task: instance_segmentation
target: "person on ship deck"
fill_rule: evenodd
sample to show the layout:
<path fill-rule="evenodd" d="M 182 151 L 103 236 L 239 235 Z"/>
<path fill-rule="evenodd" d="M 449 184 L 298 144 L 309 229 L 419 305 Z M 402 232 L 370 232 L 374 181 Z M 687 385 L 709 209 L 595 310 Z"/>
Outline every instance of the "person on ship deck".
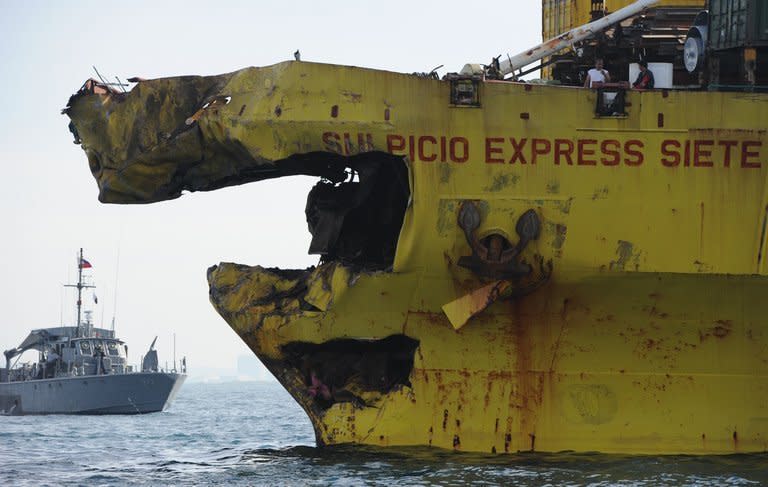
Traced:
<path fill-rule="evenodd" d="M 604 69 L 604 63 L 602 58 L 595 58 L 595 67 L 589 70 L 584 85 L 585 88 L 591 88 L 598 87 L 603 84 L 611 81 L 610 75 L 608 71 Z"/>
<path fill-rule="evenodd" d="M 638 62 L 640 71 L 636 80 L 633 84 L 633 88 L 638 89 L 653 89 L 655 82 L 653 73 L 648 69 L 648 64 L 646 60 L 642 60 Z"/>

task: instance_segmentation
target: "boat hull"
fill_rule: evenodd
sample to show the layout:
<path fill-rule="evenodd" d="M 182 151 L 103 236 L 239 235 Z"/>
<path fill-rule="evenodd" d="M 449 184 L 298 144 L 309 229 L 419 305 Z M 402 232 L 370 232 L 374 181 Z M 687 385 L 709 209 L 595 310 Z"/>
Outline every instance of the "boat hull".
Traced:
<path fill-rule="evenodd" d="M 768 98 L 765 94 L 669 90 L 626 92 L 625 112 L 596 115 L 599 92 L 574 88 L 477 81 L 477 104 L 459 105 L 451 82 L 360 68 L 293 62 L 208 78 L 174 78 L 143 82 L 128 95 L 77 94 L 68 109 L 105 203 L 150 203 L 197 191 L 294 174 L 332 176 L 327 167 L 406 166 L 410 195 L 402 218 L 393 259 L 371 271 L 367 261 L 351 266 L 325 252 L 334 238 L 316 239 L 325 264 L 306 271 L 285 271 L 223 263 L 209 270 L 211 303 L 308 413 L 319 444 L 423 445 L 476 452 L 559 451 L 672 454 L 725 454 L 768 450 L 768 288 Z M 320 218 L 353 200 L 328 198 L 336 205 L 307 205 L 311 231 L 323 220 L 338 224 L 350 260 L 376 247 L 366 224 L 376 218 Z M 517 251 L 501 276 L 476 265 L 477 241 L 487 238 Z M 478 208 L 475 242 L 460 215 L 471 204 Z M 536 223 L 523 244 L 523 216 L 534 215 Z M 389 202 L 383 197 L 365 208 L 375 210 Z M 151 116 L 146 107 L 163 108 L 163 116 Z M 362 186 L 369 174 L 359 171 Z"/>
<path fill-rule="evenodd" d="M 140 414 L 161 411 L 169 406 L 177 394 L 187 375 L 172 373 L 135 373 L 126 374 L 71 377 L 4 383 L 0 384 L 0 410 L 7 415 L 50 414 Z"/>
<path fill-rule="evenodd" d="M 416 276 L 382 274 L 364 275 L 335 302 L 336 309 L 325 313 L 300 311 L 259 321 L 256 307 L 236 302 L 244 297 L 213 295 L 214 304 L 311 417 L 319 445 L 354 443 L 382 446 L 423 445 L 459 450 L 500 453 L 524 451 L 597 451 L 609 453 L 668 454 L 724 454 L 768 451 L 768 375 L 767 329 L 762 317 L 768 312 L 768 280 L 760 277 L 677 275 L 657 273 L 588 275 L 571 282 L 551 282 L 524 300 L 495 303 L 457 332 L 429 300 L 442 281 Z M 286 355 L 286 344 L 303 342 L 328 343 L 342 335 L 362 340 L 402 334 L 418 341 L 408 382 L 384 392 L 372 390 L 353 377 L 340 385 L 333 360 L 319 351 L 298 364 Z M 211 287 L 218 290 L 224 282 L 267 282 L 269 270 L 223 264 L 211 271 Z M 352 391 L 357 399 L 333 398 L 330 406 L 313 388 L 310 378 L 314 373 L 332 389 Z M 363 376 L 376 367 L 347 357 L 339 367 L 353 367 Z M 240 308 L 240 320 L 225 311 Z M 369 303 L 365 310 L 354 306 L 359 302 Z M 335 347 L 336 357 L 346 353 Z"/>

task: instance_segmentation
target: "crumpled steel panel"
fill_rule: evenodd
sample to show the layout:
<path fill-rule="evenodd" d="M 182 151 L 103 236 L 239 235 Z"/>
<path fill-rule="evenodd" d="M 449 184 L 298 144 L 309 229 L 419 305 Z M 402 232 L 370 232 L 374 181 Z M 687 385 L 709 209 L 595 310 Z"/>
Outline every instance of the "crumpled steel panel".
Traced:
<path fill-rule="evenodd" d="M 248 169 L 269 163 L 243 148 L 230 147 L 221 152 L 210 145 L 198 124 L 199 120 L 188 121 L 206 107 L 212 111 L 218 107 L 210 102 L 223 98 L 222 91 L 235 73 L 216 76 L 190 76 L 141 81 L 128 94 L 116 93 L 82 92 L 72 96 L 65 111 L 70 118 L 88 158 L 90 168 L 99 185 L 99 200 L 106 203 L 148 203 L 179 197 L 184 190 L 192 191 L 207 190 L 227 185 L 227 180 L 254 179 L 242 173 Z"/>

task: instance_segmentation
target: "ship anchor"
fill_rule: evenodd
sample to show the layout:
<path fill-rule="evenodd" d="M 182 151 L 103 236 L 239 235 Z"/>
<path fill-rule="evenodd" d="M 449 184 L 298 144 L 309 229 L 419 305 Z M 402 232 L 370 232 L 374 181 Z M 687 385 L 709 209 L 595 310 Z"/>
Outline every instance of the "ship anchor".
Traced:
<path fill-rule="evenodd" d="M 534 209 L 530 209 L 521 215 L 516 224 L 516 231 L 520 238 L 517 244 L 513 246 L 506 237 L 498 233 L 494 233 L 482 238 L 478 237 L 477 230 L 480 225 L 480 214 L 476 204 L 471 201 L 467 201 L 462 204 L 459 212 L 458 221 L 472 250 L 472 256 L 462 256 L 457 264 L 471 270 L 481 277 L 493 279 L 514 279 L 529 275 L 532 270 L 531 265 L 517 260 L 530 241 L 539 239 L 541 223 Z"/>
<path fill-rule="evenodd" d="M 497 300 L 527 295 L 548 281 L 552 271 L 552 261 L 544 263 L 542 257 L 538 258 L 541 276 L 537 281 L 523 286 L 515 286 L 513 282 L 532 274 L 533 266 L 518 258 L 530 242 L 539 238 L 541 230 L 540 218 L 532 208 L 521 215 L 516 224 L 516 232 L 520 238 L 515 246 L 503 235 L 494 233 L 481 238 L 477 233 L 482 218 L 475 202 L 465 201 L 459 211 L 458 221 L 472 250 L 472 256 L 462 256 L 457 263 L 461 266 L 471 270 L 480 277 L 494 281 L 443 306 L 443 310 L 453 327 L 457 330 L 464 326 L 472 317 L 480 313 Z"/>

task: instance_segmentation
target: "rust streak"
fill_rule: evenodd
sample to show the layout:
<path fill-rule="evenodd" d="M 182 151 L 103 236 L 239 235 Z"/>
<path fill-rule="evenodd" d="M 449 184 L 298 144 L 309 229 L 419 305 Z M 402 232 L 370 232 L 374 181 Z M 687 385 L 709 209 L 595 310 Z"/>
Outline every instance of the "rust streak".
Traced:
<path fill-rule="evenodd" d="M 702 255 L 703 251 L 704 233 L 704 203 L 700 201 L 700 246 L 699 255 Z"/>
<path fill-rule="evenodd" d="M 766 205 L 763 218 L 760 240 L 758 249 L 757 266 L 756 273 L 760 273 L 763 257 L 763 252 L 765 245 L 766 235 L 766 231 L 768 227 L 768 205 Z"/>
<path fill-rule="evenodd" d="M 553 348 L 552 357 L 550 364 L 549 370 L 550 374 L 554 373 L 555 369 L 555 362 L 556 362 L 564 331 L 567 324 L 567 316 L 569 301 L 568 297 L 563 300 L 563 306 L 560 314 L 561 318 L 561 324 L 559 332 L 554 344 Z"/>

